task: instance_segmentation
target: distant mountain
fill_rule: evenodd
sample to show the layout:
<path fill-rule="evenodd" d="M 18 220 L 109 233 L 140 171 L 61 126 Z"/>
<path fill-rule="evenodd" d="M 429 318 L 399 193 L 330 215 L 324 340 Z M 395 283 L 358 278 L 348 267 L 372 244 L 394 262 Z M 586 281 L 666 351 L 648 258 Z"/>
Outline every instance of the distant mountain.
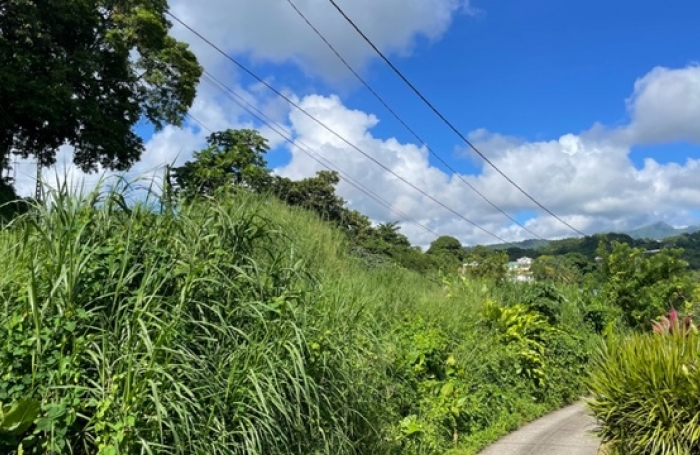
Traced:
<path fill-rule="evenodd" d="M 522 241 L 504 244 L 493 244 L 488 246 L 491 248 L 497 250 L 503 250 L 511 248 L 530 249 L 537 249 L 547 245 L 552 242 L 548 240 L 532 239 Z"/>
<path fill-rule="evenodd" d="M 600 233 L 594 235 L 590 238 L 597 242 L 597 237 L 601 235 L 605 235 L 609 236 L 614 235 L 622 236 L 626 235 L 636 240 L 663 240 L 684 234 L 690 234 L 700 232 L 700 225 L 685 227 L 687 228 L 676 228 L 664 222 L 657 222 L 640 228 L 620 233 Z M 518 249 L 523 250 L 538 250 L 550 246 L 556 250 L 556 246 L 560 244 L 567 246 L 571 239 L 551 240 L 529 239 L 527 240 L 505 244 L 501 243 L 488 245 L 488 248 L 496 250 Z"/>
<path fill-rule="evenodd" d="M 630 236 L 635 239 L 647 239 L 660 240 L 687 233 L 690 234 L 700 231 L 700 226 L 691 226 L 684 228 L 677 229 L 664 222 L 659 222 L 626 232 Z"/>

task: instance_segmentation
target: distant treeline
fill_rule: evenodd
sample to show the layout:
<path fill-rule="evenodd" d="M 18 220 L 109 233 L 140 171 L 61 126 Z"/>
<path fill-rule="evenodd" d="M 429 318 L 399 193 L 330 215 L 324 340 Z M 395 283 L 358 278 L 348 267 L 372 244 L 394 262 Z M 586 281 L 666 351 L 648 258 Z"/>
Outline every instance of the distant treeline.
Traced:
<path fill-rule="evenodd" d="M 642 248 L 651 252 L 659 249 L 670 248 L 683 248 L 682 258 L 689 263 L 689 268 L 693 270 L 700 270 L 700 231 L 692 234 L 684 234 L 662 240 L 635 239 L 628 235 L 619 233 L 597 234 L 580 238 L 571 238 L 549 241 L 528 240 L 519 244 L 523 246 L 505 247 L 501 245 L 495 245 L 491 248 L 505 251 L 511 261 L 524 256 L 535 258 L 542 256 L 561 256 L 573 253 L 581 254 L 591 261 L 595 259 L 598 246 L 602 240 L 610 245 L 613 241 L 626 244 L 636 248 Z"/>

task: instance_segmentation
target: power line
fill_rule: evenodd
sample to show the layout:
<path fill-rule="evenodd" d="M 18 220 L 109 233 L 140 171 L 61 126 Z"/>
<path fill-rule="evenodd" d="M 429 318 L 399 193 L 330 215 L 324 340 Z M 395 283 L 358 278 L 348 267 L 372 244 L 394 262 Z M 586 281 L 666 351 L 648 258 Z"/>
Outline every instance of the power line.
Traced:
<path fill-rule="evenodd" d="M 247 74 L 255 79 L 284 100 L 327 131 L 335 136 L 350 147 L 363 155 L 427 198 L 431 200 L 464 221 L 492 237 L 504 243 L 511 243 L 473 221 L 446 205 L 396 173 L 392 170 L 353 144 L 322 122 L 313 116 L 307 111 L 266 81 L 257 75 L 237 60 L 229 55 L 197 31 L 177 17 L 168 11 L 167 14 L 226 58 Z"/>
<path fill-rule="evenodd" d="M 511 221 L 520 227 L 525 231 L 541 240 L 545 239 L 534 232 L 498 206 L 489 199 L 450 165 L 423 140 L 398 114 L 360 75 L 347 61 L 318 29 L 295 4 L 292 0 L 286 0 L 294 10 L 346 67 L 408 132 L 437 159 L 464 183 L 492 207 L 501 213 Z"/>
<path fill-rule="evenodd" d="M 334 0 L 328 0 L 336 9 L 356 31 L 390 67 L 404 83 L 406 83 L 417 96 L 457 135 L 487 163 L 517 189 L 540 208 L 579 235 L 586 236 L 583 232 L 574 227 L 546 207 L 527 192 L 507 175 L 479 150 L 450 122 L 446 118 L 407 78 L 380 50 L 342 9 Z"/>
<path fill-rule="evenodd" d="M 205 69 L 203 79 L 207 82 L 220 90 L 230 98 L 235 103 L 253 117 L 270 128 L 287 142 L 291 145 L 304 153 L 327 169 L 338 172 L 348 183 L 389 210 L 404 218 L 404 220 L 413 224 L 436 237 L 440 237 L 437 233 L 394 206 L 390 203 L 357 181 L 317 153 L 313 152 L 308 146 L 298 139 L 293 139 L 281 131 L 280 129 L 273 125 L 274 121 L 268 116 L 246 100 L 219 80 Z"/>
<path fill-rule="evenodd" d="M 204 124 L 193 115 L 189 113 L 185 114 L 189 117 L 203 129 L 209 132 L 209 133 L 213 133 L 213 130 L 204 125 Z"/>

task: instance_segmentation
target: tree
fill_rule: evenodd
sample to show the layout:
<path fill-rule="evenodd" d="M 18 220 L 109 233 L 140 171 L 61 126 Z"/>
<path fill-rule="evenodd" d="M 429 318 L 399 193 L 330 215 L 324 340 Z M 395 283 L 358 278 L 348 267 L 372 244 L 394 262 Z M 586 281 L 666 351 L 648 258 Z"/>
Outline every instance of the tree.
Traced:
<path fill-rule="evenodd" d="M 14 217 L 27 211 L 29 207 L 28 201 L 20 198 L 16 193 L 13 187 L 6 179 L 0 178 L 0 224 L 9 221 L 14 218 Z"/>
<path fill-rule="evenodd" d="M 323 218 L 336 224 L 345 227 L 348 210 L 345 206 L 345 201 L 335 193 L 335 187 L 340 181 L 337 171 L 319 171 L 316 176 L 296 181 L 281 177 L 276 177 L 272 183 L 273 191 L 281 199 L 291 205 L 304 207 L 317 213 Z"/>
<path fill-rule="evenodd" d="M 449 254 L 456 257 L 461 261 L 465 255 L 463 247 L 457 238 L 450 236 L 441 236 L 432 242 L 427 252 L 429 254 Z"/>
<path fill-rule="evenodd" d="M 582 274 L 578 266 L 579 256 L 570 256 L 568 254 L 564 256 L 556 256 L 544 255 L 537 258 L 533 261 L 532 268 L 533 278 L 538 281 L 552 281 L 567 284 L 571 284 L 579 282 L 582 278 Z"/>
<path fill-rule="evenodd" d="M 504 251 L 492 250 L 483 246 L 476 246 L 470 250 L 465 260 L 467 265 L 464 269 L 465 274 L 473 277 L 497 281 L 499 282 L 504 280 L 507 272 L 506 267 L 508 260 L 508 254 Z"/>
<path fill-rule="evenodd" d="M 165 19 L 167 0 L 5 0 L 0 3 L 0 93 L 0 150 L 3 168 L 7 166 L 10 152 L 24 157 L 35 156 L 41 165 L 53 165 L 58 146 L 69 144 L 75 147 L 74 163 L 85 172 L 94 171 L 100 166 L 124 171 L 140 158 L 144 148 L 142 140 L 132 129 L 141 118 L 150 121 L 158 131 L 166 124 L 180 125 L 195 96 L 202 70 L 188 46 L 167 35 L 172 24 Z"/>
<path fill-rule="evenodd" d="M 173 175 L 178 187 L 186 196 L 200 195 L 211 195 L 222 189 L 231 189 L 235 187 L 245 187 L 257 191 L 262 191 L 270 182 L 269 171 L 266 166 L 264 155 L 268 150 L 267 141 L 255 130 L 229 130 L 211 134 L 207 139 L 208 147 L 194 153 L 194 159 L 179 167 L 173 168 Z"/>
<path fill-rule="evenodd" d="M 450 236 L 441 236 L 432 242 L 426 254 L 431 256 L 440 264 L 442 268 L 446 269 L 453 273 L 458 270 L 464 261 L 466 253 L 461 243 L 457 238 Z"/>
<path fill-rule="evenodd" d="M 690 276 L 687 272 L 687 263 L 681 259 L 682 249 L 666 249 L 651 255 L 641 248 L 634 248 L 626 244 L 614 242 L 610 252 L 602 242 L 597 253 L 602 259 L 600 270 L 602 287 L 598 297 L 620 309 L 626 323 L 632 327 L 648 327 L 652 320 L 666 313 L 672 308 L 682 309 L 692 298 L 693 284 Z"/>

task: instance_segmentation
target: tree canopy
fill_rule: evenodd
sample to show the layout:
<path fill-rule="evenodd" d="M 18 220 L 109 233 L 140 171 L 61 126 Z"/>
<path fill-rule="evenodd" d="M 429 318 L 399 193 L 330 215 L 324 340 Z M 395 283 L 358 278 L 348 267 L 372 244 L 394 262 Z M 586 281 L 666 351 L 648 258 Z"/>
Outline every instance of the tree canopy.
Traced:
<path fill-rule="evenodd" d="M 662 249 L 659 253 L 651 254 L 640 248 L 635 248 L 623 243 L 614 242 L 609 250 L 601 241 L 597 254 L 601 257 L 600 278 L 601 288 L 598 297 L 614 305 L 620 309 L 624 320 L 629 327 L 648 326 L 652 320 L 666 313 L 672 308 L 682 309 L 692 299 L 693 285 L 691 277 L 687 272 L 688 263 L 681 259 L 682 249 Z"/>
<path fill-rule="evenodd" d="M 207 147 L 199 151 L 194 152 L 193 160 L 173 169 L 173 175 L 179 189 L 187 196 L 192 196 L 197 194 L 210 195 L 221 189 L 240 187 L 247 187 L 257 191 L 262 190 L 270 180 L 269 171 L 266 167 L 267 163 L 264 157 L 268 150 L 267 140 L 254 130 L 228 130 L 212 133 L 207 139 Z"/>
<path fill-rule="evenodd" d="M 487 247 L 479 245 L 469 250 L 465 260 L 467 263 L 463 270 L 465 274 L 473 277 L 497 281 L 503 281 L 506 276 L 506 266 L 508 262 L 508 254 L 504 251 L 491 250 Z"/>
<path fill-rule="evenodd" d="M 152 123 L 157 131 L 167 124 L 180 125 L 195 96 L 202 69 L 188 46 L 168 35 L 171 24 L 165 17 L 167 0 L 4 0 L 0 5 L 0 101 L 0 143 L 3 167 L 7 166 L 10 152 L 25 157 L 34 156 L 43 165 L 53 165 L 58 147 L 67 143 L 75 147 L 74 163 L 85 172 L 94 171 L 100 166 L 116 170 L 126 170 L 139 159 L 144 149 L 143 141 L 132 129 L 142 118 Z"/>

